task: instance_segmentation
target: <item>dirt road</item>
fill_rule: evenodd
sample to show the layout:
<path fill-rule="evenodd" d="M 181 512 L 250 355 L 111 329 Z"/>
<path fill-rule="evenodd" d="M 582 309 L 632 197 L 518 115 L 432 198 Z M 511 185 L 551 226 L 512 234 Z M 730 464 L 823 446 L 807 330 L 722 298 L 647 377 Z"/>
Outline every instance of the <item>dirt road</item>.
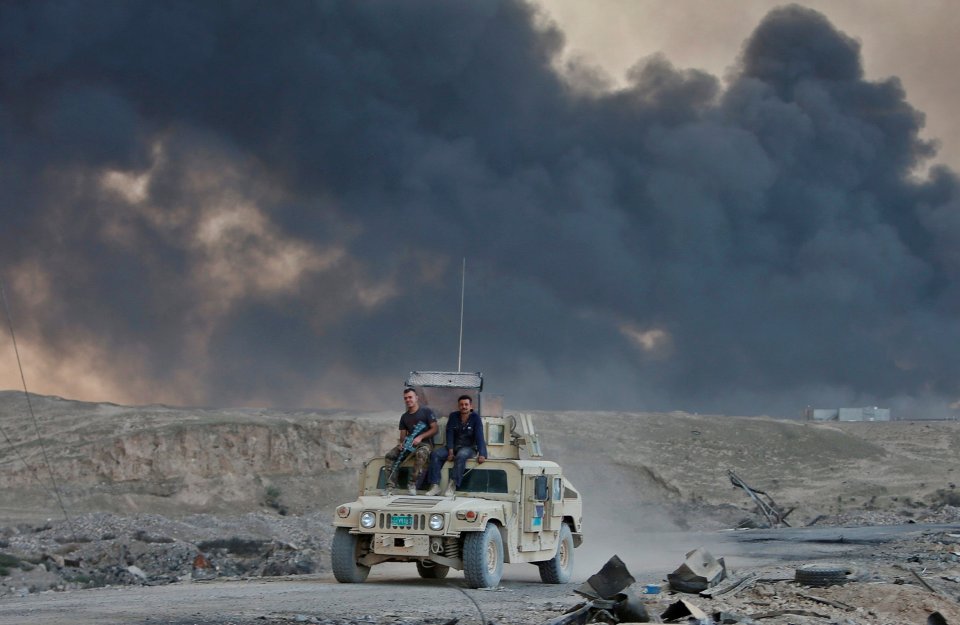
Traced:
<path fill-rule="evenodd" d="M 452 573 L 447 581 L 420 580 L 412 566 L 386 565 L 374 569 L 367 583 L 358 585 L 341 585 L 330 577 L 298 577 L 187 583 L 150 587 L 118 587 L 58 593 L 52 591 L 0 602 L 0 625 L 104 625 L 163 624 L 243 625 L 324 621 L 381 623 L 402 622 L 410 623 L 445 622 L 458 617 L 462 623 L 480 623 L 477 608 L 456 588 L 466 588 L 461 575 Z M 512 578 L 495 590 L 467 590 L 484 611 L 486 618 L 502 623 L 541 623 L 577 602 L 571 590 L 577 585 L 546 586 L 536 581 L 535 570 L 521 575 L 519 566 L 510 571 Z"/>
<path fill-rule="evenodd" d="M 501 588 L 490 590 L 466 590 L 462 575 L 453 571 L 447 581 L 418 579 L 412 565 L 389 564 L 375 567 L 366 584 L 342 585 L 327 576 L 313 576 L 186 583 L 148 587 L 118 587 L 68 592 L 47 592 L 0 600 L 0 625 L 148 625 L 278 625 L 282 623 L 434 623 L 439 625 L 457 617 L 462 624 L 481 623 L 477 609 L 464 592 L 478 604 L 487 619 L 504 624 L 541 625 L 581 600 L 572 591 L 613 553 L 597 558 L 583 550 L 572 583 L 557 586 L 540 584 L 535 567 L 508 564 Z M 944 572 L 956 571 L 960 559 L 937 547 L 945 537 L 960 535 L 960 525 L 923 526 L 912 525 L 850 528 L 816 528 L 660 535 L 634 545 L 622 544 L 621 555 L 640 584 L 662 580 L 683 558 L 681 543 L 691 548 L 703 543 L 716 555 L 725 557 L 731 572 L 755 571 L 771 577 L 788 575 L 800 563 L 826 559 L 848 563 L 860 570 L 861 578 L 844 586 L 817 590 L 817 594 L 851 605 L 852 611 L 843 613 L 848 623 L 922 623 L 928 613 L 940 609 L 948 619 L 960 617 L 949 592 L 955 586 L 926 574 L 941 595 L 922 588 L 909 573 L 911 566 L 922 572 L 939 561 Z M 806 601 L 803 589 L 790 582 L 764 584 L 727 601 L 703 605 L 704 609 L 732 609 L 747 613 L 771 606 Z M 677 598 L 665 594 L 650 598 L 657 610 Z M 655 543 L 676 554 L 672 560 L 650 548 Z M 821 614 L 833 608 L 814 605 Z M 782 622 L 775 618 L 764 621 L 772 625 Z"/>

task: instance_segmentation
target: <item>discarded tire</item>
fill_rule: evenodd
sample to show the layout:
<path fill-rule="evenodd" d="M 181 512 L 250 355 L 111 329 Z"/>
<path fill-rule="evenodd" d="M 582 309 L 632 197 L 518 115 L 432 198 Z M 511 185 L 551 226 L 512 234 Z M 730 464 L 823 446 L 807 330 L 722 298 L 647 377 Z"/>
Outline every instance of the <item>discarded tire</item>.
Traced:
<path fill-rule="evenodd" d="M 837 565 L 812 564 L 800 567 L 795 570 L 795 581 L 801 585 L 815 587 L 823 587 L 843 584 L 849 581 L 852 571 L 848 567 Z"/>

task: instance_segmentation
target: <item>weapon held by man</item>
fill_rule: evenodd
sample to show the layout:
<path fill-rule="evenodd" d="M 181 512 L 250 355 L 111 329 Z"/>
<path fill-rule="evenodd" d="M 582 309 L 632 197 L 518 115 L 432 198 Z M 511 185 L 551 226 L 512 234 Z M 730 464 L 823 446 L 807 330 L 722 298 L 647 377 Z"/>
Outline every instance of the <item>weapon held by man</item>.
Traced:
<path fill-rule="evenodd" d="M 422 431 L 426 429 L 426 425 L 422 420 L 416 424 L 411 432 L 404 439 L 397 457 L 387 478 L 386 483 L 388 491 L 391 484 L 393 484 L 400 466 L 402 463 L 415 449 L 413 441 Z"/>

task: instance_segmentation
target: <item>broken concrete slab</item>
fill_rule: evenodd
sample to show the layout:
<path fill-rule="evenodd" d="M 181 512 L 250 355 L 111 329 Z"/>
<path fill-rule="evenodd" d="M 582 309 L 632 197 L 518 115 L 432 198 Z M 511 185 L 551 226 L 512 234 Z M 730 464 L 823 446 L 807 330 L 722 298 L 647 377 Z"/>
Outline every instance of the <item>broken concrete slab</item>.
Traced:
<path fill-rule="evenodd" d="M 576 605 L 560 617 L 550 621 L 545 625 L 581 625 L 594 622 L 621 623 L 645 623 L 651 620 L 645 604 L 628 588 L 637 582 L 618 556 L 614 554 L 600 570 L 574 591 L 588 598 L 586 602 Z"/>
<path fill-rule="evenodd" d="M 685 600 L 681 599 L 671 605 L 660 615 L 662 620 L 666 623 L 675 622 L 686 622 L 692 618 L 697 623 L 711 623 L 712 621 L 704 611 L 697 606 Z"/>
<path fill-rule="evenodd" d="M 667 576 L 671 589 L 681 592 L 690 593 L 698 593 L 717 584 L 726 577 L 726 567 L 723 558 L 716 559 L 705 549 L 701 547 L 687 553 L 685 561 L 672 573 Z"/>
<path fill-rule="evenodd" d="M 594 574 L 583 584 L 574 591 L 589 598 L 610 599 L 636 582 L 635 578 L 630 574 L 622 560 L 615 554 L 605 564 L 598 573 Z"/>

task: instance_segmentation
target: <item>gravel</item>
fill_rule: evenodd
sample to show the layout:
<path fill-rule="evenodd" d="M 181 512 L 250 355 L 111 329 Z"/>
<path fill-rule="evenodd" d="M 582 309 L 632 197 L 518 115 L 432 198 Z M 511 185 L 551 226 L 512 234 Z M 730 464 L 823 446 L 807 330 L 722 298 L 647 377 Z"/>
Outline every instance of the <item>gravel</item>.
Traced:
<path fill-rule="evenodd" d="M 109 513 L 91 513 L 64 520 L 51 520 L 39 525 L 19 525 L 0 528 L 0 596 L 55 590 L 68 590 L 117 585 L 152 585 L 224 577 L 267 577 L 325 572 L 332 531 L 329 515 L 322 513 L 293 516 L 259 513 L 228 517 L 209 515 L 196 515 L 175 519 L 153 514 L 126 516 Z"/>

